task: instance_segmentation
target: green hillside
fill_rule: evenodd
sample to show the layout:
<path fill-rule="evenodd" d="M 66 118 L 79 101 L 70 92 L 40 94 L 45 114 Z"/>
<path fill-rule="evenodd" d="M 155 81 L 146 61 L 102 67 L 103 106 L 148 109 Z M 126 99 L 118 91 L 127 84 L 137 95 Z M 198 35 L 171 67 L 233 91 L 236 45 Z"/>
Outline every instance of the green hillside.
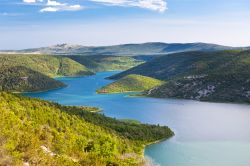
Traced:
<path fill-rule="evenodd" d="M 205 52 L 189 52 L 179 53 L 162 56 L 131 69 L 111 77 L 113 79 L 118 79 L 131 74 L 138 74 L 151 77 L 158 79 L 167 81 L 168 83 L 158 88 L 149 91 L 148 95 L 155 97 L 164 97 L 185 98 L 189 99 L 213 101 L 234 102 L 249 102 L 248 92 L 249 90 L 250 68 L 250 51 L 242 51 L 237 50 L 233 51 Z M 213 91 L 204 96 L 202 92 L 206 92 L 208 87 L 215 87 Z M 186 79 L 188 78 L 194 78 L 192 79 Z"/>
<path fill-rule="evenodd" d="M 187 52 L 172 54 L 161 56 L 150 61 L 128 70 L 118 74 L 111 77 L 113 79 L 118 79 L 130 74 L 137 74 L 151 77 L 163 80 L 167 80 L 173 78 L 184 76 L 200 74 L 205 74 L 218 72 L 222 72 L 226 73 L 235 72 L 245 71 L 250 68 L 249 63 L 250 55 L 250 51 L 221 51 L 217 52 Z"/>
<path fill-rule="evenodd" d="M 68 58 L 58 56 L 42 55 L 21 55 L 15 54 L 13 55 L 0 55 L 0 68 L 7 67 L 19 66 L 23 66 L 51 77 L 60 76 L 72 76 L 87 75 L 94 74 L 90 71 L 84 66 Z"/>
<path fill-rule="evenodd" d="M 119 70 L 126 70 L 130 68 L 134 67 L 142 63 L 143 63 L 143 61 L 134 59 L 133 57 L 129 57 L 123 56 L 125 57 L 119 56 L 111 56 L 98 55 L 94 56 L 69 56 L 67 57 L 85 66 L 94 72 L 106 71 Z"/>
<path fill-rule="evenodd" d="M 212 75 L 203 76 L 185 77 L 180 79 L 168 81 L 168 83 L 150 90 L 145 93 L 147 95 L 152 97 L 171 98 L 191 99 L 196 100 L 206 101 L 221 102 L 239 102 L 250 103 L 250 76 L 243 74 L 210 74 Z"/>
<path fill-rule="evenodd" d="M 158 80 L 153 78 L 148 77 L 139 75 L 129 75 L 127 76 L 122 78 L 96 91 L 99 93 L 113 93 L 132 92 L 141 92 L 152 88 L 163 84 L 163 81 Z"/>
<path fill-rule="evenodd" d="M 37 91 L 41 91 L 59 88 L 65 86 L 64 84 L 45 75 L 22 66 L 15 66 L 13 67 L 5 68 L 0 68 L 0 90 L 6 91 L 17 92 L 25 92 L 29 91 L 30 92 Z"/>
<path fill-rule="evenodd" d="M 172 131 L 167 127 L 162 127 L 155 125 L 134 124 L 115 120 L 96 113 L 85 111 L 81 108 L 75 107 L 63 106 L 49 102 L 19 96 L 2 92 L 0 92 L 0 165 L 24 165 L 24 163 L 31 165 L 88 165 L 98 166 L 115 165 L 133 166 L 136 165 L 144 165 L 143 155 L 143 149 L 145 144 L 161 139 L 168 138 L 173 135 Z"/>

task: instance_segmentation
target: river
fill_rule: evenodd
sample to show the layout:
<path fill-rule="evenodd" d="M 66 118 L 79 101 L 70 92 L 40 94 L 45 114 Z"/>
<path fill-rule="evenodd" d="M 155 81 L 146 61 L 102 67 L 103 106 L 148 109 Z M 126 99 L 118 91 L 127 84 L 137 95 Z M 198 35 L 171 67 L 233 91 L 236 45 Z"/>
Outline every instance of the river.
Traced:
<path fill-rule="evenodd" d="M 57 102 L 66 105 L 79 105 L 100 107 L 105 115 L 122 119 L 126 118 L 139 120 L 144 123 L 167 125 L 177 134 L 172 138 L 163 142 L 148 146 L 145 150 L 145 156 L 149 157 L 153 161 L 155 165 L 168 166 L 250 166 L 250 105 L 238 104 L 229 104 L 201 102 L 186 100 L 164 99 L 159 99 L 139 97 L 130 97 L 126 94 L 96 94 L 94 90 L 112 82 L 111 80 L 106 80 L 105 78 L 118 72 L 100 72 L 93 76 L 83 77 L 67 77 L 57 78 L 68 85 L 68 87 L 60 89 L 37 93 L 28 93 L 24 95 Z"/>

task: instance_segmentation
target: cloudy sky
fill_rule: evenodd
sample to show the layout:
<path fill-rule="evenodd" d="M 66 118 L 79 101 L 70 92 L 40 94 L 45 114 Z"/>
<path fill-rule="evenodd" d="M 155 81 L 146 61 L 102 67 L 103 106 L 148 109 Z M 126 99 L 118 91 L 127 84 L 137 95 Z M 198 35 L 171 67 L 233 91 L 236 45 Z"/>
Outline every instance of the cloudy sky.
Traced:
<path fill-rule="evenodd" d="M 250 0 L 0 0 L 0 49 L 18 49 L 45 46 L 61 43 L 66 43 L 88 45 L 110 45 L 128 43 L 154 42 L 166 42 L 170 43 L 177 42 L 205 42 L 236 46 L 250 46 Z"/>

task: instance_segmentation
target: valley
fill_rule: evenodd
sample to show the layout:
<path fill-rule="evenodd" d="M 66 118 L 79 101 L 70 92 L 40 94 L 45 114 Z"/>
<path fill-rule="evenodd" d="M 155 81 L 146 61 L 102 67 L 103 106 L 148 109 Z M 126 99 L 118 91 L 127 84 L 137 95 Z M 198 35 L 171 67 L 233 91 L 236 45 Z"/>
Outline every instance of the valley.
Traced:
<path fill-rule="evenodd" d="M 44 91 L 59 88 L 66 86 L 62 83 L 53 79 L 56 77 L 61 77 L 66 76 L 70 77 L 85 76 L 92 75 L 99 71 L 125 70 L 135 66 L 143 63 L 143 61 L 135 59 L 131 57 L 103 56 L 90 57 L 84 56 L 57 56 L 53 55 L 31 54 L 0 54 L 0 89 L 6 91 L 17 92 L 21 92 Z"/>
<path fill-rule="evenodd" d="M 0 166 L 250 166 L 250 21 L 250 0 L 119 0 L 0 0 Z"/>
<path fill-rule="evenodd" d="M 250 68 L 250 52 L 243 49 L 217 51 L 224 48 L 213 45 L 207 51 L 201 45 L 201 51 L 192 51 L 168 54 L 126 56 L 122 55 L 57 55 L 33 54 L 0 54 L 0 98 L 1 118 L 0 129 L 5 132 L 0 133 L 1 160 L 0 165 L 18 165 L 26 163 L 33 165 L 108 165 L 137 165 L 154 164 L 182 166 L 184 162 L 188 166 L 200 166 L 195 163 L 205 163 L 209 165 L 216 160 L 215 154 L 220 154 L 233 148 L 242 157 L 236 157 L 234 151 L 222 154 L 223 159 L 232 156 L 231 160 L 241 163 L 250 159 L 240 151 L 248 151 L 249 144 L 244 142 L 250 139 L 246 128 L 249 106 L 244 104 L 250 102 Z M 222 160 L 222 163 L 215 163 L 215 165 L 226 166 L 234 166 L 233 163 Z M 183 46 L 183 49 L 195 49 L 197 45 Z M 210 153 L 207 147 L 211 146 L 218 150 Z M 130 44 L 128 48 L 142 49 Z M 192 156 L 194 157 L 194 161 L 185 161 Z M 224 139 L 228 139 L 230 143 L 224 145 Z M 21 95 L 13 94 L 9 92 L 21 92 Z M 187 157 L 181 157 L 178 153 L 184 153 Z M 211 121 L 222 126 L 211 125 Z M 205 154 L 205 158 L 200 157 L 201 152 Z M 223 103 L 243 103 L 241 104 L 221 104 Z M 219 121 L 223 116 L 223 124 Z M 235 117 L 242 120 L 237 122 Z M 162 49 L 158 44 L 157 48 Z"/>
<path fill-rule="evenodd" d="M 200 166 L 201 162 L 203 165 L 234 166 L 236 162 L 239 166 L 250 162 L 249 157 L 250 149 L 249 139 L 250 141 L 249 128 L 250 124 L 249 117 L 250 109 L 249 105 L 241 104 L 230 104 L 202 102 L 189 100 L 173 99 L 163 99 L 144 97 L 130 97 L 130 93 L 106 94 L 97 94 L 96 90 L 111 84 L 113 80 L 104 79 L 120 72 L 100 72 L 95 75 L 84 77 L 62 77 L 57 79 L 70 86 L 60 89 L 45 92 L 35 93 L 27 93 L 23 95 L 35 98 L 39 98 L 60 103 L 64 105 L 79 106 L 88 106 L 101 108 L 102 112 L 106 116 L 127 121 L 126 119 L 135 119 L 137 123 L 158 124 L 161 126 L 169 126 L 175 134 L 174 137 L 152 145 L 146 146 L 144 156 L 152 161 L 156 165 L 169 166 L 167 165 L 182 166 Z"/>

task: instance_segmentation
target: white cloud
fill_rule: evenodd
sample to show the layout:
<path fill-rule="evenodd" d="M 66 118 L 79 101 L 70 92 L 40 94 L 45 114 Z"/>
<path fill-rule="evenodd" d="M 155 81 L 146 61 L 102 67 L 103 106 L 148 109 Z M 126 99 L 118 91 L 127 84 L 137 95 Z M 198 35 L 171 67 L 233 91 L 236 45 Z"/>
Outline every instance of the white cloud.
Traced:
<path fill-rule="evenodd" d="M 160 12 L 163 12 L 167 10 L 167 4 L 166 0 L 86 0 L 91 2 L 100 3 L 106 5 L 114 6 L 133 7 L 135 7 L 147 9 Z M 40 11 L 41 12 L 48 12 L 67 11 L 75 11 L 83 9 L 83 8 L 80 4 L 74 5 L 66 3 L 63 3 L 58 0 L 22 0 L 23 2 L 31 4 L 32 3 L 45 2 L 41 4 L 44 6 Z"/>
<path fill-rule="evenodd" d="M 163 11 L 167 10 L 167 4 L 166 0 L 87 0 L 90 1 L 98 3 L 101 3 L 105 5 L 117 6 L 130 7 L 137 7 L 151 10 L 161 12 L 165 12 Z M 81 10 L 83 7 L 80 5 L 71 5 L 67 3 L 62 3 L 56 0 L 46 0 L 46 2 L 47 3 L 43 3 L 44 6 L 46 6 L 39 11 L 42 12 L 48 12 L 67 11 L 74 11 Z M 25 3 L 33 4 L 36 3 L 40 2 L 44 2 L 45 0 L 21 0 Z"/>
<path fill-rule="evenodd" d="M 109 5 L 119 6 L 138 7 L 143 8 L 156 11 L 163 12 L 167 10 L 167 4 L 166 0 L 91 0 L 89 1 L 95 2 L 104 3 L 102 4 Z"/>
<path fill-rule="evenodd" d="M 55 12 L 59 10 L 58 8 L 54 7 L 46 7 L 42 9 L 41 8 L 40 12 Z"/>
<path fill-rule="evenodd" d="M 39 3 L 39 4 L 44 7 L 41 10 L 40 8 L 40 12 L 49 12 L 66 11 L 77 11 L 82 9 L 84 8 L 80 5 L 79 4 L 73 5 L 66 3 L 62 3 L 56 0 L 21 0 L 25 3 L 30 4 L 35 4 Z"/>
<path fill-rule="evenodd" d="M 65 11 L 77 11 L 82 9 L 84 8 L 80 5 L 75 5 L 61 4 L 62 5 L 58 5 L 50 6 L 46 7 L 40 10 L 40 12 L 50 12 Z"/>
<path fill-rule="evenodd" d="M 36 3 L 36 0 L 23 0 L 24 3 Z"/>
<path fill-rule="evenodd" d="M 68 4 L 66 4 L 55 1 L 48 0 L 47 2 L 47 6 L 64 6 Z"/>
<path fill-rule="evenodd" d="M 30 3 L 43 2 L 43 0 L 23 0 L 24 3 Z"/>

